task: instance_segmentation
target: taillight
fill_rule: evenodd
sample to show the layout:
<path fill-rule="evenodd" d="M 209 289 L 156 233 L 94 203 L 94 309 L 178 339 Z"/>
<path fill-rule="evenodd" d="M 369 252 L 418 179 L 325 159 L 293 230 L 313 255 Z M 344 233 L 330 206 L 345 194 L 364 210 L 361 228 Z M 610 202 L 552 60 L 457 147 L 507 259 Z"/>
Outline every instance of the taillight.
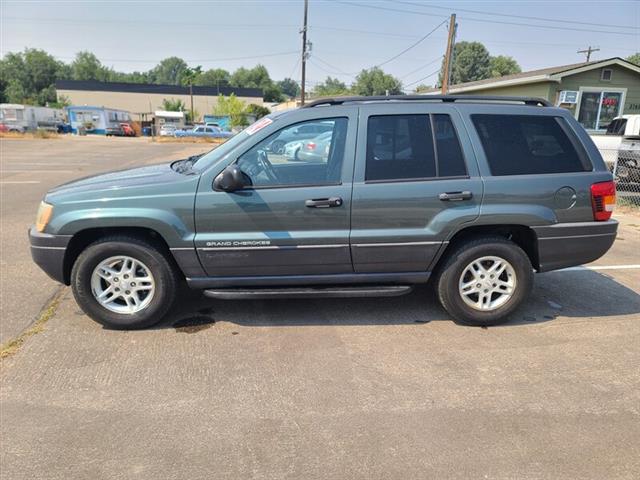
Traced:
<path fill-rule="evenodd" d="M 308 150 L 314 150 L 316 148 L 316 144 L 312 142 L 308 142 L 307 144 L 306 142 L 306 147 L 304 147 Z"/>
<path fill-rule="evenodd" d="M 611 181 L 610 181 L 596 183 L 591 185 L 591 195 L 594 220 L 599 221 L 605 221 L 610 219 L 615 205 L 616 195 L 615 183 Z"/>

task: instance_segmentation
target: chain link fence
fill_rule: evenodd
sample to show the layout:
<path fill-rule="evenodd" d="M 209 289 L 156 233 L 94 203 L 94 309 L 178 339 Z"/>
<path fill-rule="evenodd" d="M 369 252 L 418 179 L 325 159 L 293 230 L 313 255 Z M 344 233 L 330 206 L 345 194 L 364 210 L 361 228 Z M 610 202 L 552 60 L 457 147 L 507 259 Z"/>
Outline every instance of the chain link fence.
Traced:
<path fill-rule="evenodd" d="M 622 205 L 631 206 L 640 208 L 640 149 L 612 149 L 608 150 L 600 150 L 606 164 L 613 175 L 617 190 L 617 204 Z"/>

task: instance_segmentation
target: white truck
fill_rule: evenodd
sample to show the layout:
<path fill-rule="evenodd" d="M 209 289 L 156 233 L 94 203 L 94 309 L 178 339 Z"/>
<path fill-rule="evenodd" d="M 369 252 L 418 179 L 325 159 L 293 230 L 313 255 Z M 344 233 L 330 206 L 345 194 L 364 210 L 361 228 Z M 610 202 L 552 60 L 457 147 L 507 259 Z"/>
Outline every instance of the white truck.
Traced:
<path fill-rule="evenodd" d="M 56 130 L 58 125 L 64 123 L 65 119 L 65 114 L 63 109 L 58 109 L 47 107 L 35 106 L 16 104 L 0 104 L 0 124 L 4 125 L 8 131 L 22 132 L 29 131 L 33 131 L 39 129 Z"/>
<path fill-rule="evenodd" d="M 640 182 L 640 114 L 629 114 L 614 118 L 608 127 L 605 134 L 591 135 L 591 137 L 598 148 L 603 158 L 610 169 L 614 174 L 618 181 L 623 182 Z"/>

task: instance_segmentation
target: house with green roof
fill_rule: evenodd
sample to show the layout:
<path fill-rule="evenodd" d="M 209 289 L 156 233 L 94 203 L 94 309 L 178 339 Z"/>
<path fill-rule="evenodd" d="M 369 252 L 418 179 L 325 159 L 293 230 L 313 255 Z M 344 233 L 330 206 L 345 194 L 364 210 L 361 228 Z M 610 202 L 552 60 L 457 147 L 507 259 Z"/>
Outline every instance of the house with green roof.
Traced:
<path fill-rule="evenodd" d="M 449 93 L 459 95 L 469 94 L 478 95 L 520 96 L 541 97 L 556 105 L 569 109 L 580 123 L 591 133 L 604 132 L 613 118 L 626 114 L 640 114 L 640 67 L 621 58 L 615 57 L 609 59 L 552 67 L 493 78 L 453 85 L 449 89 Z M 433 89 L 421 92 L 426 95 L 441 93 L 440 89 Z"/>

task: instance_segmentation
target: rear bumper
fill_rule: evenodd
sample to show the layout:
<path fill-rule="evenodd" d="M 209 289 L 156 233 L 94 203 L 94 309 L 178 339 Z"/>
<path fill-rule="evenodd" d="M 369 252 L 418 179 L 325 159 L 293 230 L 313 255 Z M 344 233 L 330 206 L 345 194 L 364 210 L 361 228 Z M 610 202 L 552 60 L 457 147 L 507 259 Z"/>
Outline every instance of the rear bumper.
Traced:
<path fill-rule="evenodd" d="M 61 283 L 66 283 L 64 272 L 64 262 L 67 246 L 71 238 L 71 235 L 54 235 L 38 232 L 33 225 L 29 230 L 29 238 L 31 246 L 31 254 L 34 261 L 49 277 Z"/>
<path fill-rule="evenodd" d="M 617 233 L 618 223 L 615 219 L 604 222 L 594 222 L 564 223 L 547 226 L 532 227 L 537 236 L 537 243 L 540 272 L 549 271 L 592 262 L 605 254 L 613 244 Z"/>

